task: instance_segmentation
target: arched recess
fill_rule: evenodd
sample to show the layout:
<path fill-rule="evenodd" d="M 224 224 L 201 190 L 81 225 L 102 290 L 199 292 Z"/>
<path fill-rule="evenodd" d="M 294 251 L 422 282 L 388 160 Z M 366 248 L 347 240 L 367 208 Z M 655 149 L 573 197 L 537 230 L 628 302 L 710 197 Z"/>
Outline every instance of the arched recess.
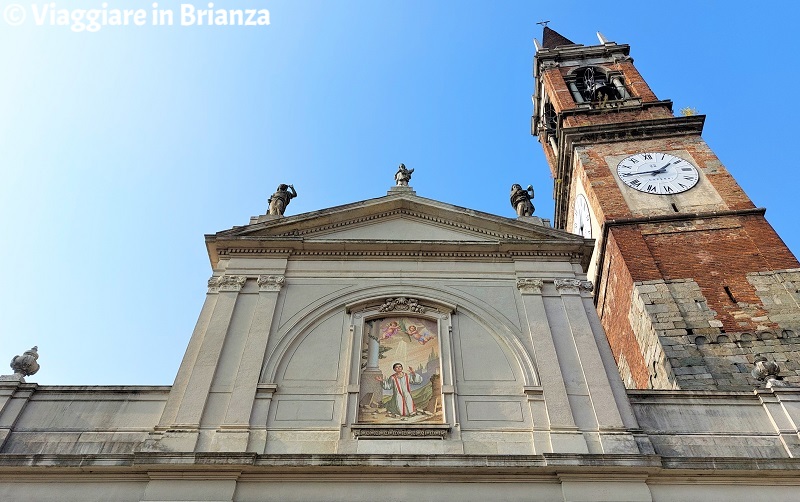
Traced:
<path fill-rule="evenodd" d="M 353 289 L 325 302 L 313 302 L 299 314 L 293 317 L 292 322 L 281 326 L 278 332 L 270 335 L 278 338 L 265 358 L 260 378 L 261 383 L 277 383 L 285 373 L 290 357 L 307 338 L 324 322 L 332 317 L 342 315 L 346 321 L 341 331 L 349 330 L 352 335 L 348 338 L 351 344 L 355 336 L 360 338 L 360 321 L 354 315 L 353 306 L 382 302 L 387 298 L 406 297 L 436 305 L 451 306 L 456 316 L 465 316 L 473 323 L 492 335 L 504 352 L 509 354 L 511 368 L 521 391 L 523 386 L 539 386 L 539 380 L 532 355 L 522 342 L 524 336 L 511 320 L 489 304 L 464 292 L 448 288 L 410 282 L 402 285 L 377 285 Z M 345 385 L 353 382 L 353 360 L 345 365 L 348 371 L 339 375 L 338 385 Z M 461 360 L 442 361 L 457 369 Z M 353 355 L 352 344 L 347 353 Z"/>
<path fill-rule="evenodd" d="M 621 72 L 608 69 L 601 66 L 593 66 L 589 65 L 571 69 L 565 76 L 565 81 L 576 103 L 599 103 L 604 104 L 610 101 L 616 101 L 630 98 L 630 94 L 625 85 L 625 81 Z"/>

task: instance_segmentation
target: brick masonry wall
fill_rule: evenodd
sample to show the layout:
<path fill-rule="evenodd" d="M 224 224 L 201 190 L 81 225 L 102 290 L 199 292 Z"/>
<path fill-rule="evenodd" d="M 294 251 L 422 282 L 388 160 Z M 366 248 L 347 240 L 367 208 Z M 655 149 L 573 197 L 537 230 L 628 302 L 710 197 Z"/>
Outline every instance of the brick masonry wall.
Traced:
<path fill-rule="evenodd" d="M 762 323 L 753 330 L 732 332 L 723 329 L 715 311 L 710 309 L 698 283 L 689 279 L 666 281 L 647 281 L 634 283 L 629 317 L 636 333 L 643 359 L 650 372 L 648 387 L 662 389 L 729 390 L 745 390 L 761 385 L 750 374 L 756 356 L 760 354 L 780 364 L 785 381 L 800 385 L 800 309 L 800 294 L 796 291 L 800 283 L 800 269 L 785 271 L 757 273 L 748 275 L 760 293 L 769 312 L 767 316 L 761 316 Z"/>
<path fill-rule="evenodd" d="M 621 71 L 629 90 L 633 96 L 641 98 L 643 102 L 655 101 L 658 99 L 631 61 L 623 61 L 608 66 L 612 69 Z"/>
<path fill-rule="evenodd" d="M 755 245 L 753 236 L 748 231 L 774 232 L 760 215 L 673 223 L 637 225 L 611 228 L 604 262 L 608 272 L 601 284 L 598 308 L 615 357 L 625 356 L 627 374 L 622 374 L 623 379 L 634 384 L 636 388 L 730 390 L 751 388 L 758 383 L 749 376 L 755 355 L 761 354 L 784 367 L 787 381 L 800 381 L 800 340 L 796 336 L 800 331 L 800 269 L 769 271 L 770 267 L 782 262 L 796 264 L 794 257 L 779 260 L 766 249 Z M 761 219 L 761 226 L 748 221 Z"/>
<path fill-rule="evenodd" d="M 757 329 L 760 321 L 752 319 L 762 317 L 766 314 L 755 288 L 748 279 L 748 273 L 782 269 L 795 268 L 799 265 L 795 259 L 780 260 L 775 257 L 772 248 L 757 245 L 764 235 L 774 234 L 774 230 L 759 214 L 702 220 L 693 220 L 659 225 L 653 224 L 637 226 L 643 237 L 649 256 L 638 254 L 630 258 L 634 262 L 651 260 L 658 269 L 660 278 L 666 280 L 690 278 L 697 282 L 710 308 L 716 312 L 716 319 L 722 323 L 721 327 L 728 331 L 733 332 Z M 631 272 L 634 281 L 653 280 L 652 274 L 643 270 L 644 273 Z M 780 250 L 775 248 L 775 254 L 780 254 Z M 748 221 L 749 225 L 743 225 L 742 221 Z"/>
<path fill-rule="evenodd" d="M 611 124 L 623 122 L 672 118 L 674 114 L 665 106 L 657 106 L 649 108 L 639 109 L 611 108 L 605 109 L 604 113 L 573 115 L 564 118 L 563 124 L 565 128 L 583 126 L 587 126 L 605 124 Z"/>
<path fill-rule="evenodd" d="M 623 380 L 629 388 L 648 389 L 649 371 L 640 346 L 627 315 L 623 316 L 616 314 L 629 312 L 631 308 L 633 281 L 614 234 L 609 234 L 604 261 L 604 268 L 607 272 L 597 290 L 597 305 L 600 318 Z"/>
<path fill-rule="evenodd" d="M 541 78 L 544 84 L 545 93 L 549 98 L 557 114 L 577 107 L 577 106 L 558 68 L 552 68 L 544 71 Z"/>

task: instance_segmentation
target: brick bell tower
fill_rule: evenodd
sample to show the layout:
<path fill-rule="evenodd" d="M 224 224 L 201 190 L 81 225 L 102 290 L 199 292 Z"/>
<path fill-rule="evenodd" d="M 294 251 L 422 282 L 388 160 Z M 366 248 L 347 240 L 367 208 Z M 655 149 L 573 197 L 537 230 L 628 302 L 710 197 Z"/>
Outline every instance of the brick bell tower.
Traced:
<path fill-rule="evenodd" d="M 702 138 L 704 115 L 674 116 L 671 101 L 658 99 L 634 66 L 627 45 L 609 42 L 599 32 L 600 45 L 582 46 L 545 27 L 534 60 L 535 91 L 531 133 L 539 138 L 554 179 L 555 226 L 597 241 L 587 275 L 595 284 L 595 304 L 627 388 L 742 390 L 760 384 L 750 373 L 757 355 L 778 363 L 785 383 L 800 384 L 800 264 L 763 216 L 766 210 L 755 206 Z"/>

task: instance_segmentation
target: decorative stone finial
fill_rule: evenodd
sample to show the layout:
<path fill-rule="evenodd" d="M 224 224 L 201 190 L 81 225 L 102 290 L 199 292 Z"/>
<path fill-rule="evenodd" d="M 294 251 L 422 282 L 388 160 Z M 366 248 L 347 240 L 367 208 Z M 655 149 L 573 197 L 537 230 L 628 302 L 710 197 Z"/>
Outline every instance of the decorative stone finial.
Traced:
<path fill-rule="evenodd" d="M 525 216 L 532 216 L 535 209 L 531 201 L 534 197 L 534 191 L 532 185 L 523 190 L 520 184 L 513 184 L 511 188 L 510 198 L 511 204 L 517 213 L 518 217 Z"/>
<path fill-rule="evenodd" d="M 766 388 L 781 387 L 788 387 L 790 385 L 783 381 L 779 374 L 781 370 L 780 366 L 775 361 L 769 361 L 763 356 L 759 354 L 755 357 L 754 362 L 755 368 L 751 371 L 751 375 L 756 379 L 760 381 L 766 381 Z"/>
<path fill-rule="evenodd" d="M 398 170 L 395 175 L 396 185 L 399 186 L 409 186 L 410 178 L 415 169 L 407 169 L 405 165 L 402 163 L 398 166 Z"/>
<path fill-rule="evenodd" d="M 17 355 L 11 361 L 10 366 L 14 372 L 14 374 L 9 376 L 4 376 L 0 379 L 7 380 L 15 380 L 21 382 L 25 382 L 24 377 L 32 375 L 38 371 L 40 367 L 37 361 L 38 357 L 38 347 L 34 346 L 29 350 L 24 352 L 23 356 Z"/>
<path fill-rule="evenodd" d="M 297 192 L 295 190 L 293 185 L 281 184 L 277 188 L 276 192 L 268 199 L 269 209 L 268 215 L 283 216 L 286 208 L 290 202 L 291 199 L 297 196 Z"/>

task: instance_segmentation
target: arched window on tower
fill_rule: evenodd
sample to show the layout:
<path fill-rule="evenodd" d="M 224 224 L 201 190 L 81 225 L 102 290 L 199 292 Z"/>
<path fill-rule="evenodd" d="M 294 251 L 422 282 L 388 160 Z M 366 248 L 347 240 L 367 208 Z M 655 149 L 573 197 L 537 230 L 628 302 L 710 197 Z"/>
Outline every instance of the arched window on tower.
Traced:
<path fill-rule="evenodd" d="M 550 102 L 546 102 L 544 106 L 544 127 L 548 134 L 554 134 L 556 130 L 558 123 L 558 118 L 554 107 Z"/>
<path fill-rule="evenodd" d="M 614 103 L 631 97 L 625 86 L 623 76 L 617 72 L 609 72 L 602 68 L 593 66 L 579 68 L 571 74 L 567 82 L 569 88 L 576 103 L 589 103 L 595 106 L 613 106 Z"/>

